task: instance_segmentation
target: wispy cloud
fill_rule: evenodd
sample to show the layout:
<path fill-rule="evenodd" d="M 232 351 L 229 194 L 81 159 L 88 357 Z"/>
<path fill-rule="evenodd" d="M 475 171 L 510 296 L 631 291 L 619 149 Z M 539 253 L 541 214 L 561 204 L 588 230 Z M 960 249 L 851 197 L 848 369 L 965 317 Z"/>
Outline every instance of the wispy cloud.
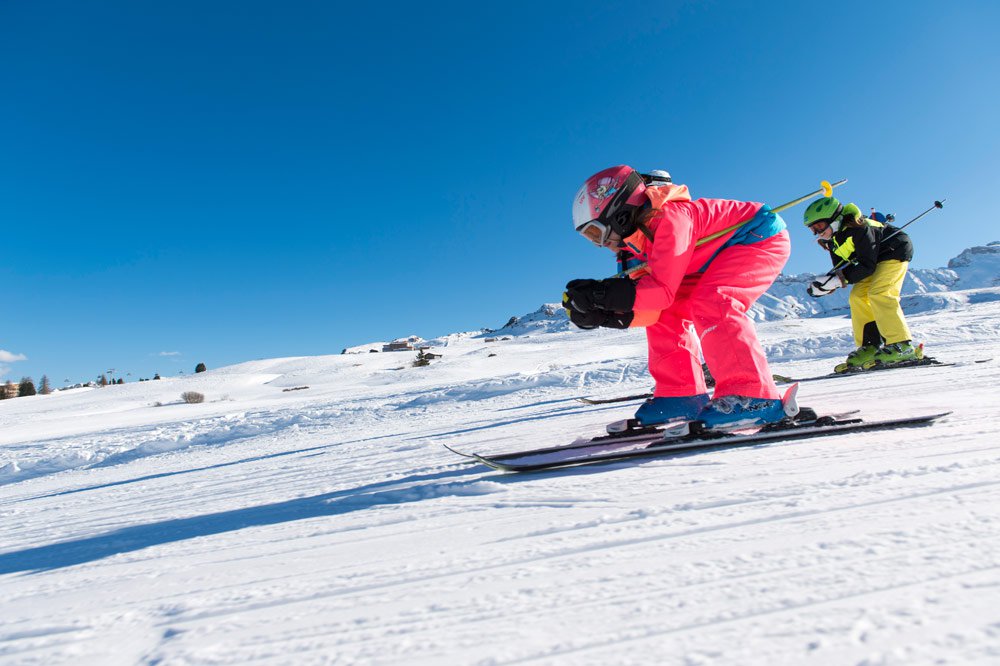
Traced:
<path fill-rule="evenodd" d="M 181 355 L 181 352 L 175 351 L 162 351 L 157 355 L 162 357 L 179 356 Z"/>
<path fill-rule="evenodd" d="M 11 369 L 11 367 L 7 364 L 19 361 L 27 360 L 27 357 L 22 354 L 17 354 L 1 349 L 0 350 L 0 378 L 4 378 Z"/>
<path fill-rule="evenodd" d="M 0 362 L 4 363 L 8 363 L 27 360 L 27 357 L 21 354 L 15 354 L 2 349 L 0 349 Z"/>

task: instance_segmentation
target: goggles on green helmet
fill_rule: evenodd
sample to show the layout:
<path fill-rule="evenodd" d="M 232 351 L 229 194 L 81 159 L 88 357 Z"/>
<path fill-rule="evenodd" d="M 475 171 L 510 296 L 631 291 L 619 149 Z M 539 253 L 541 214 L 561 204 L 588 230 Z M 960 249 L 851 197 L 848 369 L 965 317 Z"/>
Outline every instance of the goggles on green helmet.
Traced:
<path fill-rule="evenodd" d="M 835 197 L 822 197 L 808 206 L 803 216 L 803 223 L 817 236 L 824 234 L 830 228 L 835 232 L 839 231 L 845 208 Z"/>
<path fill-rule="evenodd" d="M 825 231 L 833 225 L 830 221 L 822 220 L 818 220 L 809 225 L 809 228 L 812 232 L 814 236 L 822 235 Z"/>
<path fill-rule="evenodd" d="M 814 220 L 807 224 L 811 232 L 816 236 L 823 234 L 829 227 L 835 233 L 840 230 L 842 223 L 842 215 L 839 214 L 834 217 Z M 823 225 L 820 229 L 819 225 Z"/>

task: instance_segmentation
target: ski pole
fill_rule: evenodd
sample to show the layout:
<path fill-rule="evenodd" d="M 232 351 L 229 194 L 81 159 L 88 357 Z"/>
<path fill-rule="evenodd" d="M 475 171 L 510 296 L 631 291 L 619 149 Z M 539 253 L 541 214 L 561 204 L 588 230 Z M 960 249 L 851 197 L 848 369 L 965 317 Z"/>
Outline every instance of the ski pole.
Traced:
<path fill-rule="evenodd" d="M 881 240 L 880 244 L 885 242 L 901 232 L 903 229 L 935 209 L 939 209 L 943 208 L 943 203 L 946 199 L 939 200 L 935 200 L 932 206 L 898 228 L 892 233 Z M 843 260 L 832 269 L 825 274 L 831 276 L 846 265 L 856 263 L 845 259 Z"/>
<path fill-rule="evenodd" d="M 780 212 L 812 197 L 821 194 L 826 197 L 832 196 L 832 189 L 845 183 L 848 179 L 843 179 L 832 184 L 825 181 L 821 181 L 821 188 L 808 194 L 786 203 L 772 209 L 772 212 Z"/>
<path fill-rule="evenodd" d="M 771 209 L 771 212 L 778 213 L 794 206 L 810 198 L 821 194 L 828 197 L 832 195 L 832 189 L 847 182 L 846 178 L 831 184 L 827 181 L 821 181 L 821 188 Z M 724 235 L 749 222 L 751 218 L 701 239 L 695 242 L 696 247 L 700 246 Z M 646 268 L 648 262 L 643 263 L 618 273 L 614 277 L 627 277 L 640 270 Z"/>
<path fill-rule="evenodd" d="M 932 206 L 901 226 L 897 228 L 897 230 L 884 239 L 883 242 L 899 233 L 905 228 L 925 215 L 934 210 L 943 208 L 943 203 L 947 199 L 943 199 L 939 201 L 935 200 Z"/>

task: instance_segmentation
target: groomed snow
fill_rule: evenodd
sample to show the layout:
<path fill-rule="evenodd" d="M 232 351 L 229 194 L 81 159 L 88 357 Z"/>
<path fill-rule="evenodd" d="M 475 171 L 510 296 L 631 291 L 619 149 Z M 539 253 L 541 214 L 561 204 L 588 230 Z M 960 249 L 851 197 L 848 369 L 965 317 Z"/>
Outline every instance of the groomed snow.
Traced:
<path fill-rule="evenodd" d="M 940 306 L 912 314 L 909 324 L 930 355 L 956 366 L 908 369 L 801 384 L 799 402 L 823 410 L 861 409 L 868 420 L 953 410 L 934 427 L 871 433 L 523 475 L 505 475 L 453 456 L 442 444 L 483 454 L 565 442 L 632 413 L 636 404 L 587 406 L 574 397 L 638 394 L 649 389 L 642 333 L 569 331 L 544 327 L 487 343 L 483 335 L 458 334 L 432 342 L 443 357 L 420 369 L 411 366 L 415 353 L 366 353 L 254 361 L 193 376 L 0 401 L 0 664 L 867 664 L 1000 664 L 1000 287 L 944 294 Z M 758 327 L 776 372 L 800 377 L 825 373 L 852 348 L 845 317 L 763 321 Z M 204 393 L 202 405 L 179 402 L 184 390 Z"/>

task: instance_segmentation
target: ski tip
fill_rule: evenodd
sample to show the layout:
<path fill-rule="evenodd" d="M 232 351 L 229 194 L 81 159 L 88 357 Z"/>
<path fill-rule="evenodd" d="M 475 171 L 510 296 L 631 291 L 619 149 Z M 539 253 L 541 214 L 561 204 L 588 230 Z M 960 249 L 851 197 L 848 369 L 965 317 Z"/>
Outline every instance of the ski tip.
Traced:
<path fill-rule="evenodd" d="M 529 466 L 505 464 L 505 463 L 485 457 L 486 456 L 475 455 L 475 459 L 479 462 L 494 470 L 495 470 L 507 473 L 512 472 L 523 472 L 540 471 Z"/>
<path fill-rule="evenodd" d="M 477 454 L 473 454 L 471 457 L 477 461 L 493 469 L 499 470 L 503 471 L 503 466 L 499 465 L 493 461 L 490 460 Z"/>
<path fill-rule="evenodd" d="M 470 454 L 459 451 L 451 447 L 444 443 L 442 444 L 445 448 L 455 454 L 467 458 L 473 459 L 477 459 L 480 457 L 475 454 Z"/>

